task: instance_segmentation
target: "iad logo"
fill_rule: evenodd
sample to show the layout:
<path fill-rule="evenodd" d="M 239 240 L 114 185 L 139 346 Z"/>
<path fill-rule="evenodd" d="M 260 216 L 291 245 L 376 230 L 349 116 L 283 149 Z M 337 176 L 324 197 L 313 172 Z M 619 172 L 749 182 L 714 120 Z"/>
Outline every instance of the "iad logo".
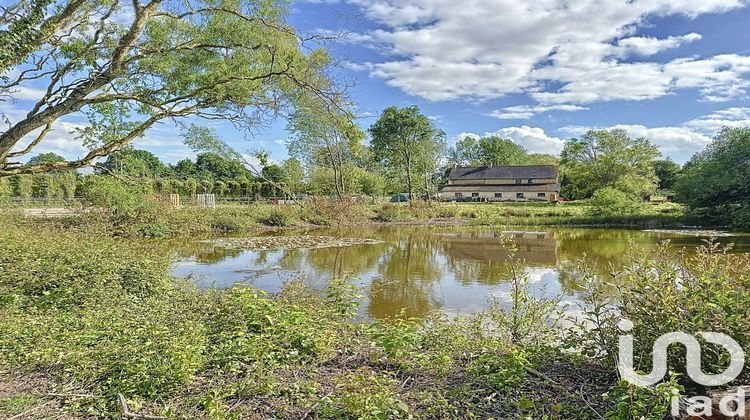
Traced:
<path fill-rule="evenodd" d="M 686 370 L 689 376 L 694 382 L 706 386 L 718 386 L 727 384 L 740 375 L 744 366 L 745 357 L 744 352 L 738 343 L 726 334 L 711 332 L 701 332 L 697 333 L 707 342 L 717 344 L 725 348 L 730 356 L 730 364 L 724 372 L 717 374 L 704 374 L 701 368 L 701 346 L 695 336 L 682 332 L 672 332 L 662 335 L 654 342 L 652 353 L 652 371 L 647 374 L 638 374 L 633 367 L 633 335 L 619 335 L 619 356 L 618 369 L 623 379 L 633 384 L 643 387 L 655 385 L 663 379 L 667 372 L 667 352 L 670 345 L 676 343 L 682 344 L 686 349 Z M 723 397 L 718 402 L 719 411 L 726 416 L 745 415 L 745 389 L 739 389 L 736 394 Z M 711 416 L 714 408 L 714 402 L 711 398 L 703 396 L 682 399 L 683 411 L 690 415 Z M 679 396 L 674 396 L 671 402 L 671 411 L 674 416 L 678 416 L 681 410 Z M 627 320 L 622 320 L 619 326 L 622 331 L 627 332 L 632 331 L 633 323 Z"/>
<path fill-rule="evenodd" d="M 730 356 L 730 364 L 724 372 L 717 374 L 704 374 L 701 369 L 701 349 L 700 344 L 694 336 L 683 332 L 671 332 L 660 336 L 653 344 L 652 358 L 653 360 L 651 373 L 645 374 L 638 374 L 633 367 L 633 335 L 619 335 L 619 358 L 618 369 L 622 377 L 630 383 L 644 387 L 653 385 L 661 381 L 667 373 L 667 351 L 669 346 L 674 343 L 681 343 L 686 349 L 686 368 L 688 375 L 694 382 L 706 386 L 715 386 L 724 385 L 730 382 L 740 375 L 744 366 L 745 357 L 744 352 L 738 343 L 733 339 L 725 334 L 712 332 L 701 332 L 697 333 L 707 342 L 717 344 L 725 348 Z M 619 328 L 627 333 L 633 329 L 633 323 L 627 320 L 622 320 Z"/>

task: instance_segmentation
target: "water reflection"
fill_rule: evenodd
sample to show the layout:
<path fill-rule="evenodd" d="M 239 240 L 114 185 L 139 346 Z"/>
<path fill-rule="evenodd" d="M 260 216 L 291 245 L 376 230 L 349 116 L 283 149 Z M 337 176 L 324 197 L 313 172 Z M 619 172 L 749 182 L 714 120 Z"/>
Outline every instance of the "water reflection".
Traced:
<path fill-rule="evenodd" d="M 488 229 L 448 227 L 423 227 L 354 228 L 319 229 L 302 232 L 266 233 L 270 235 L 297 235 L 302 234 L 381 239 L 382 244 L 359 245 L 347 247 L 300 250 L 247 251 L 225 249 L 207 243 L 192 241 L 169 244 L 181 260 L 174 265 L 173 272 L 180 276 L 192 275 L 202 287 L 229 287 L 237 282 L 247 282 L 273 292 L 279 290 L 283 281 L 299 278 L 320 291 L 331 277 L 352 276 L 368 297 L 361 307 L 361 316 L 376 318 L 397 314 L 403 309 L 409 316 L 420 316 L 437 309 L 452 313 L 469 313 L 486 308 L 488 297 L 495 296 L 501 299 L 507 296 L 508 266 L 509 257 L 496 237 L 496 232 Z M 657 232 L 597 229 L 535 229 L 527 231 L 504 232 L 514 240 L 517 251 L 516 257 L 525 262 L 527 274 L 537 294 L 555 295 L 560 294 L 567 300 L 575 300 L 579 288 L 576 262 L 585 256 L 601 275 L 622 264 L 631 246 L 648 249 L 665 240 L 670 240 L 674 248 L 694 249 L 702 243 L 700 238 Z M 720 241 L 736 243 L 733 252 L 750 252 L 750 236 L 735 236 Z"/>

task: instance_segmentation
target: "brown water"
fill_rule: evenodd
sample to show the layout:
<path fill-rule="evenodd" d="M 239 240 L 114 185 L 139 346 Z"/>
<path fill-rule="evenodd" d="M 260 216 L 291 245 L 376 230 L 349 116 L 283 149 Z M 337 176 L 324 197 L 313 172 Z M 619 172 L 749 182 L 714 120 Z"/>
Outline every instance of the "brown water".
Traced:
<path fill-rule="evenodd" d="M 238 282 L 244 282 L 272 292 L 279 290 L 283 282 L 300 279 L 315 289 L 322 290 L 331 277 L 349 276 L 366 297 L 360 308 L 362 317 L 377 318 L 397 314 L 403 309 L 411 316 L 421 316 L 433 310 L 440 310 L 453 314 L 469 314 L 486 308 L 490 297 L 505 298 L 508 293 L 508 256 L 495 237 L 495 231 L 483 228 L 451 227 L 400 226 L 376 228 L 335 228 L 300 231 L 270 232 L 266 235 L 324 235 L 340 237 L 378 239 L 384 243 L 332 248 L 262 251 L 231 250 L 200 242 L 184 243 L 177 248 L 180 259 L 173 267 L 173 272 L 180 276 L 190 276 L 202 287 L 227 288 Z M 702 238 L 671 233 L 616 229 L 591 229 L 533 228 L 505 234 L 514 239 L 518 250 L 516 257 L 525 261 L 525 269 L 535 294 L 539 296 L 562 296 L 565 301 L 574 302 L 580 289 L 574 270 L 576 262 L 586 255 L 601 273 L 608 272 L 609 264 L 620 265 L 631 245 L 643 249 L 653 248 L 663 241 L 669 240 L 673 248 L 691 252 L 703 242 Z M 735 244 L 731 252 L 750 252 L 750 235 L 719 237 L 718 242 Z"/>

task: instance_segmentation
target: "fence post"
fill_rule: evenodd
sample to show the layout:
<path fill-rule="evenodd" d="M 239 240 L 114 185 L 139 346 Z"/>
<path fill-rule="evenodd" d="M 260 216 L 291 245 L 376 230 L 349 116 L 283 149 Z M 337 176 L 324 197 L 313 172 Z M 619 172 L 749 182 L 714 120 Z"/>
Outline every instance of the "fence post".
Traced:
<path fill-rule="evenodd" d="M 170 201 L 172 206 L 175 207 L 180 207 L 181 203 L 180 202 L 180 198 L 179 194 L 170 194 Z"/>

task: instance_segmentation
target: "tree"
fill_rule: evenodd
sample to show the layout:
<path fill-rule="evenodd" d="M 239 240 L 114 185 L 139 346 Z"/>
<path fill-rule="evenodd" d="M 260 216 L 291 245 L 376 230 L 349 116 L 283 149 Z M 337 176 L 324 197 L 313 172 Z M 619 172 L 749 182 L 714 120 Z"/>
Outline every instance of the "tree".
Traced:
<path fill-rule="evenodd" d="M 282 167 L 284 174 L 284 179 L 286 180 L 286 184 L 290 192 L 297 195 L 303 192 L 304 188 L 304 178 L 305 174 L 302 165 L 298 159 L 292 157 L 287 159 L 283 162 Z"/>
<path fill-rule="evenodd" d="M 213 152 L 206 152 L 198 154 L 195 164 L 194 174 L 201 179 L 220 180 L 229 180 L 238 178 L 251 176 L 251 174 L 238 162 L 223 157 Z"/>
<path fill-rule="evenodd" d="M 161 162 L 159 158 L 151 152 L 144 150 L 135 149 L 128 147 L 116 151 L 109 155 L 104 163 L 99 166 L 107 172 L 120 174 L 138 178 L 151 178 L 165 176 L 169 174 L 169 168 Z"/>
<path fill-rule="evenodd" d="M 448 153 L 450 161 L 456 165 L 465 166 L 477 166 L 481 165 L 482 155 L 478 139 L 473 136 L 465 136 L 457 142 L 455 146 L 449 149 Z"/>
<path fill-rule="evenodd" d="M 693 156 L 686 164 L 674 187 L 678 199 L 686 204 L 694 213 L 704 216 L 712 223 L 729 224 L 738 229 L 750 230 L 750 182 L 750 128 L 724 128 L 716 136 L 707 149 Z"/>
<path fill-rule="evenodd" d="M 317 165 L 331 169 L 334 179 L 335 194 L 339 197 L 347 193 L 344 178 L 344 168 L 353 161 L 365 136 L 361 129 L 352 122 L 354 115 L 350 111 L 339 109 L 332 109 L 321 101 L 315 100 L 299 106 L 291 118 L 287 129 L 293 135 L 288 144 L 288 150 L 293 157 L 305 162 L 308 166 Z"/>
<path fill-rule="evenodd" d="M 561 154 L 561 160 L 564 181 L 563 194 L 574 199 L 591 197 L 594 191 L 607 187 L 612 187 L 624 192 L 633 197 L 647 195 L 655 190 L 657 179 L 652 161 L 661 154 L 658 150 L 648 139 L 643 138 L 631 139 L 624 130 L 590 130 L 579 139 L 568 140 Z"/>
<path fill-rule="evenodd" d="M 508 139 L 503 139 L 496 136 L 482 137 L 478 143 L 480 154 L 480 164 L 484 166 L 501 165 L 520 165 L 525 164 L 528 160 L 528 155 L 525 149 L 521 146 Z"/>
<path fill-rule="evenodd" d="M 65 158 L 57 154 L 50 152 L 42 153 L 35 156 L 29 159 L 29 164 L 40 164 L 45 163 L 64 162 Z"/>
<path fill-rule="evenodd" d="M 393 106 L 385 109 L 377 121 L 370 127 L 369 131 L 372 137 L 371 146 L 376 158 L 387 167 L 398 172 L 405 173 L 406 186 L 410 199 L 413 199 L 414 181 L 414 171 L 427 168 L 430 164 L 436 164 L 438 155 L 445 149 L 445 133 L 435 127 L 430 119 L 421 113 L 417 105 L 399 109 Z"/>
<path fill-rule="evenodd" d="M 654 167 L 655 173 L 658 179 L 658 190 L 671 190 L 676 182 L 678 177 L 682 170 L 680 166 L 669 158 L 666 159 L 654 161 Z"/>
<path fill-rule="evenodd" d="M 339 100 L 340 94 L 325 72 L 331 60 L 325 51 L 310 44 L 316 37 L 302 38 L 285 21 L 290 5 L 283 0 L 199 0 L 188 2 L 167 2 L 159 0 L 102 2 L 95 0 L 37 0 L 8 7 L 13 14 L 1 37 L 21 40 L 0 57 L 0 69 L 6 70 L 0 85 L 0 95 L 12 97 L 33 84 L 46 83 L 38 101 L 0 133 L 0 176 L 82 167 L 123 147 L 161 121 L 194 118 L 230 120 L 237 127 L 251 129 L 307 96 L 314 96 L 333 104 Z M 45 139 L 60 118 L 82 115 L 88 118 L 88 126 L 80 130 L 80 140 L 89 150 L 83 157 L 68 161 L 31 164 L 13 160 L 27 155 L 45 143 Z"/>
<path fill-rule="evenodd" d="M 182 159 L 172 166 L 172 170 L 176 176 L 185 179 L 196 175 L 196 165 L 192 160 L 188 159 Z"/>
<path fill-rule="evenodd" d="M 493 136 L 478 138 L 471 136 L 466 136 L 458 141 L 455 147 L 449 150 L 449 159 L 454 163 L 458 165 L 479 166 L 506 165 L 516 165 L 531 164 L 531 160 L 530 156 L 524 148 L 511 140 Z"/>

